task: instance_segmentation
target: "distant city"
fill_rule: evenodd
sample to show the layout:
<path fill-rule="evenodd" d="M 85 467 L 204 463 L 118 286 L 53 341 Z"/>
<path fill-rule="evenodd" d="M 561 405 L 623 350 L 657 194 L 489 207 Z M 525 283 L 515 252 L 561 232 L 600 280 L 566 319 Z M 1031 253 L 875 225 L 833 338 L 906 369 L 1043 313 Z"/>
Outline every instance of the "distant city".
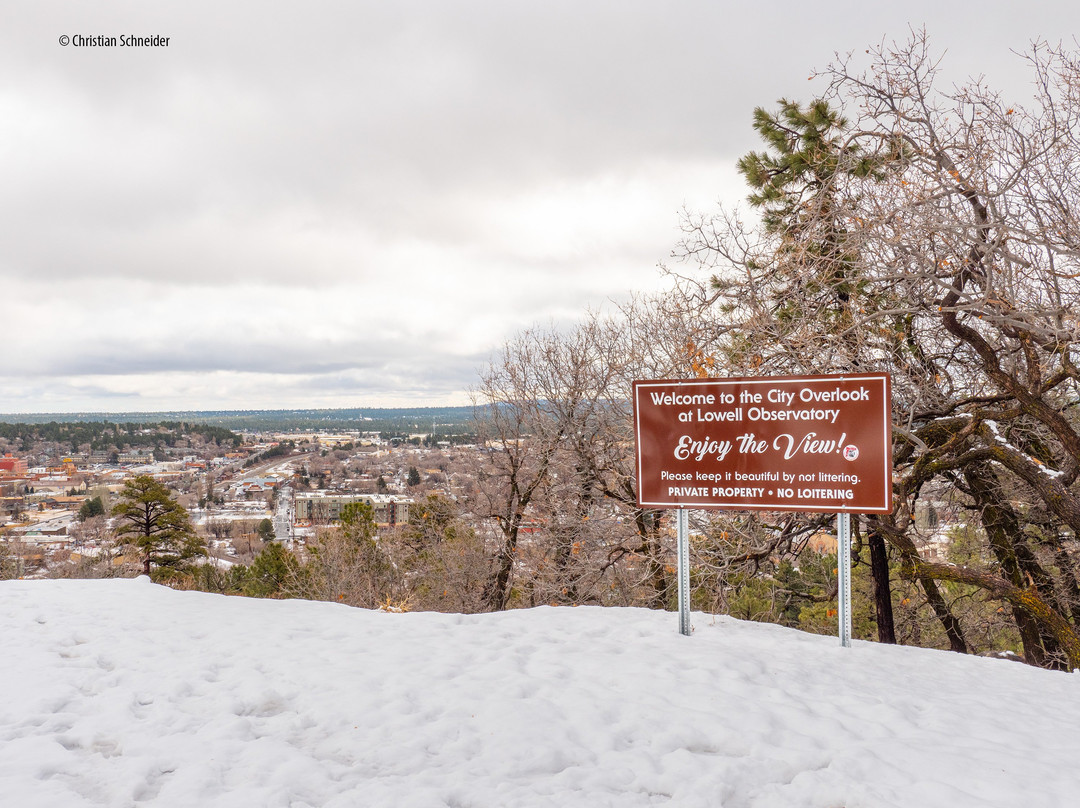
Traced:
<path fill-rule="evenodd" d="M 300 547 L 322 526 L 338 522 L 345 507 L 364 503 L 379 529 L 407 524 L 410 506 L 420 497 L 439 496 L 455 502 L 471 488 L 472 473 L 467 469 L 475 433 L 472 407 L 439 408 L 245 411 L 178 411 L 147 413 L 43 413 L 0 417 L 0 577 L 97 577 L 129 574 L 135 570 L 114 532 L 117 523 L 109 516 L 130 481 L 151 478 L 165 485 L 185 511 L 206 547 L 204 563 L 219 571 L 252 562 L 267 540 Z"/>

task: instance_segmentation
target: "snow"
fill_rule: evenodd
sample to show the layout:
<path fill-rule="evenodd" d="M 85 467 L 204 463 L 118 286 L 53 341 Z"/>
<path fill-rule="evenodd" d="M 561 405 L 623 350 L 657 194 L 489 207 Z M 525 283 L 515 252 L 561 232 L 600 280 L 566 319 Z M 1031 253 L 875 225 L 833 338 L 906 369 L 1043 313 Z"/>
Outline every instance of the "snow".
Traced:
<path fill-rule="evenodd" d="M 985 421 L 991 431 L 996 441 L 1017 454 L 1022 456 L 1036 465 L 1044 475 L 1053 478 L 1063 476 L 1064 472 L 1047 467 L 1045 463 L 1037 458 L 1033 457 L 1009 442 L 1001 433 L 996 422 L 992 420 Z"/>
<path fill-rule="evenodd" d="M 1063 806 L 1080 804 L 1075 762 L 1080 746 L 1080 675 L 1042 671 L 1018 663 L 858 642 L 846 650 L 833 638 L 695 613 L 693 637 L 678 635 L 676 614 L 633 609 L 543 608 L 490 615 L 392 614 L 323 603 L 255 600 L 172 590 L 140 580 L 2 582 L 0 592 L 0 803 L 15 806 L 464 806 L 709 806 L 849 808 L 895 806 Z"/>

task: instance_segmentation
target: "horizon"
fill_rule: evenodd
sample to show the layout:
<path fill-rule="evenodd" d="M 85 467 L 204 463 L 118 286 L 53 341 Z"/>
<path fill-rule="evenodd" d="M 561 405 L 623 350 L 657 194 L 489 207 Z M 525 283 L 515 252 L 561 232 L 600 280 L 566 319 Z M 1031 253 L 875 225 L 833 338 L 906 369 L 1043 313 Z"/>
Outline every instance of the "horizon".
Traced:
<path fill-rule="evenodd" d="M 16 412 L 0 412 L 0 421 L 10 416 L 30 416 L 41 417 L 53 415 L 66 416 L 119 415 L 137 415 L 141 416 L 199 414 L 253 414 L 276 413 L 321 412 L 375 411 L 400 411 L 421 410 L 472 409 L 474 405 L 418 405 L 405 407 L 387 406 L 323 407 L 234 408 L 180 409 L 150 410 L 91 410 Z"/>

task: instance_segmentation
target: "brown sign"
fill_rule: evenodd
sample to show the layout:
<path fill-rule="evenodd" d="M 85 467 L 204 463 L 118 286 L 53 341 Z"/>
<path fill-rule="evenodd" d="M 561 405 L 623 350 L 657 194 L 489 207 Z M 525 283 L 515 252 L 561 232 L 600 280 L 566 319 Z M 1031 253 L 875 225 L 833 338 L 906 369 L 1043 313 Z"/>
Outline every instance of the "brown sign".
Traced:
<path fill-rule="evenodd" d="M 862 375 L 635 381 L 633 386 L 639 506 L 656 508 L 675 507 L 869 513 L 891 512 L 891 479 L 890 380 L 887 374 Z"/>

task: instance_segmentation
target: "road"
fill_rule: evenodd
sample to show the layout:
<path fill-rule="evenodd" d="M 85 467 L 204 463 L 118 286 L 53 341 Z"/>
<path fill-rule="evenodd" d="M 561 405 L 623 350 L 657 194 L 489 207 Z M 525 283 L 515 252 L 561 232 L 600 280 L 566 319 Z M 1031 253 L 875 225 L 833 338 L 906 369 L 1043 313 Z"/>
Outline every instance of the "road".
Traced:
<path fill-rule="evenodd" d="M 293 537 L 292 521 L 293 517 L 293 490 L 290 485 L 286 484 L 278 488 L 277 507 L 273 520 L 276 541 L 292 541 Z"/>

